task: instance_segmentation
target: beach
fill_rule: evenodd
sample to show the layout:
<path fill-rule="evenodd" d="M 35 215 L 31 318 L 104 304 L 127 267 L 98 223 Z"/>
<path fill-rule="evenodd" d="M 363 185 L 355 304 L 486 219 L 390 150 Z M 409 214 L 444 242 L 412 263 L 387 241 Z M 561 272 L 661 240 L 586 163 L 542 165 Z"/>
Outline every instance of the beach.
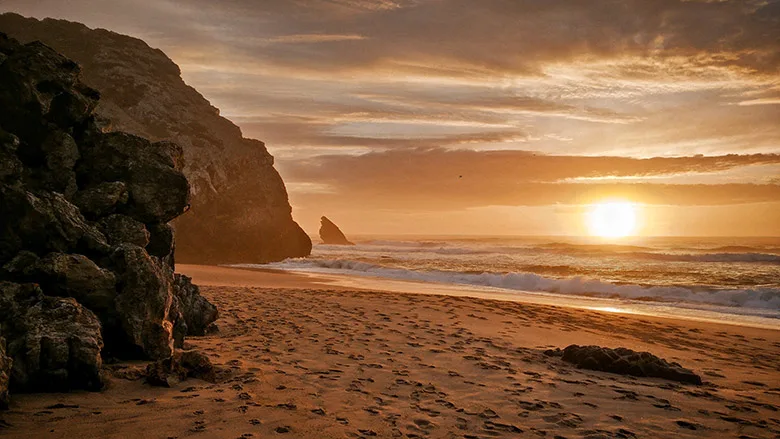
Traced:
<path fill-rule="evenodd" d="M 776 329 L 628 314 L 438 293 L 382 292 L 378 280 L 369 288 L 335 283 L 326 276 L 179 264 L 176 268 L 201 286 L 201 293 L 219 308 L 218 333 L 186 339 L 186 347 L 201 350 L 223 371 L 215 384 L 191 378 L 171 388 L 151 387 L 140 376 L 147 362 L 106 364 L 109 384 L 103 391 L 62 394 L 14 394 L 9 412 L 0 413 L 0 436 L 11 438 L 187 438 L 341 438 L 348 437 L 473 438 L 521 437 L 568 438 L 776 438 L 780 433 L 780 332 Z M 655 378 L 639 378 L 579 369 L 543 351 L 571 344 L 623 347 L 649 352 L 693 370 L 703 378 L 703 385 L 687 385 Z"/>

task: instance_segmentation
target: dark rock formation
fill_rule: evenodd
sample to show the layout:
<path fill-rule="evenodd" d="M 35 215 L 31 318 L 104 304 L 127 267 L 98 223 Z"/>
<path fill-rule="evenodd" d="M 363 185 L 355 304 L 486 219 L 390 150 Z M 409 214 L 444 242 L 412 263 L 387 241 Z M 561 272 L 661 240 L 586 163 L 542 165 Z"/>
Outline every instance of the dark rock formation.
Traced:
<path fill-rule="evenodd" d="M 72 297 L 99 315 L 105 314 L 114 308 L 113 304 L 116 294 L 116 276 L 112 271 L 101 268 L 86 256 L 76 254 L 50 253 L 41 258 L 31 252 L 23 251 L 3 267 L 6 271 L 5 277 L 24 282 L 37 282 L 48 295 L 64 297 Z"/>
<path fill-rule="evenodd" d="M 92 218 L 104 216 L 114 212 L 116 208 L 127 203 L 129 199 L 126 184 L 118 180 L 113 182 L 103 182 L 75 193 L 73 202 L 87 218 Z"/>
<path fill-rule="evenodd" d="M 118 347 L 117 357 L 126 351 L 132 356 L 160 359 L 169 357 L 173 351 L 173 339 L 172 332 L 174 323 L 170 318 L 170 310 L 173 299 L 172 288 L 173 272 L 168 267 L 151 257 L 143 248 L 130 244 L 120 244 L 112 254 L 111 259 L 118 274 L 118 289 L 114 304 L 118 319 L 105 327 L 106 335 L 112 355 Z"/>
<path fill-rule="evenodd" d="M 181 79 L 179 68 L 162 51 L 151 48 L 141 40 L 63 20 L 38 20 L 9 13 L 0 15 L 0 30 L 24 42 L 40 40 L 74 60 L 82 67 L 84 83 L 101 91 L 102 96 L 96 108 L 103 129 L 124 131 L 156 141 L 169 140 L 183 146 L 184 171 L 190 182 L 193 196 L 191 212 L 173 222 L 177 232 L 177 256 L 181 261 L 206 263 L 265 262 L 309 255 L 312 241 L 293 220 L 284 183 L 273 166 L 273 159 L 262 142 L 243 138 L 240 129 L 228 120 L 219 116 L 219 111 Z M 86 217 L 111 213 L 137 214 L 140 221 L 149 224 L 153 215 L 162 223 L 179 213 L 174 209 L 181 200 L 183 185 L 179 177 L 162 167 L 162 173 L 153 172 L 135 176 L 120 175 L 115 168 L 133 157 L 123 155 L 126 151 L 111 147 L 117 138 L 106 137 L 100 150 L 109 156 L 91 158 L 92 167 L 77 165 L 78 178 L 96 179 L 78 190 L 89 192 L 73 198 Z M 72 174 L 50 172 L 45 184 L 62 188 L 64 194 L 74 190 Z M 68 169 L 75 149 L 64 147 L 45 169 Z M 124 200 L 121 188 L 105 186 L 107 181 L 126 181 L 134 198 Z M 15 172 L 14 163 L 4 161 L 0 151 L 0 179 L 4 172 Z M 151 181 L 151 188 L 166 186 L 166 196 L 140 190 Z M 126 139 L 119 142 L 134 153 L 140 148 Z M 174 201 L 171 206 L 149 205 L 155 201 Z M 75 111 L 62 111 L 61 118 L 65 118 Z M 93 155 L 90 150 L 80 154 Z M 60 140 L 53 145 L 64 145 Z"/>
<path fill-rule="evenodd" d="M 100 219 L 98 223 L 100 229 L 111 245 L 118 245 L 124 243 L 130 243 L 142 247 L 146 247 L 150 241 L 150 234 L 143 223 L 125 215 L 119 214 L 113 214 Z"/>
<path fill-rule="evenodd" d="M 173 227 L 166 223 L 158 224 L 147 224 L 146 226 L 149 233 L 149 243 L 146 247 L 147 252 L 151 255 L 159 258 L 173 269 L 174 265 L 175 239 Z"/>
<path fill-rule="evenodd" d="M 321 226 L 319 230 L 319 235 L 324 244 L 343 245 L 354 245 L 354 243 L 350 242 L 338 227 L 326 217 L 322 215 L 321 220 Z"/>
<path fill-rule="evenodd" d="M 0 34 L 0 213 L 0 405 L 6 401 L 9 387 L 12 391 L 59 391 L 73 389 L 97 390 L 102 387 L 101 356 L 162 360 L 171 357 L 174 347 L 174 328 L 187 328 L 186 318 L 193 318 L 192 327 L 208 326 L 216 317 L 216 309 L 199 295 L 198 288 L 188 284 L 180 300 L 174 287 L 173 232 L 167 222 L 188 209 L 189 185 L 180 169 L 183 165 L 181 149 L 169 142 L 153 142 L 125 133 L 103 133 L 91 113 L 100 95 L 79 82 L 78 65 L 41 43 L 21 44 Z"/>
<path fill-rule="evenodd" d="M 186 178 L 177 167 L 177 161 L 173 157 L 181 155 L 181 150 L 172 146 L 171 142 L 162 142 L 152 143 L 145 139 L 127 133 L 116 132 L 92 136 L 94 143 L 88 147 L 82 147 L 82 157 L 77 167 L 77 173 L 82 184 L 87 187 L 113 181 L 121 180 L 127 184 L 129 200 L 120 211 L 144 223 L 167 222 L 182 214 L 190 199 L 189 185 Z"/>
<path fill-rule="evenodd" d="M 63 252 L 72 251 L 89 256 L 99 258 L 107 254 L 110 250 L 105 237 L 95 226 L 85 221 L 78 208 L 66 200 L 63 195 L 55 192 L 30 192 L 20 184 L 8 185 L 0 185 L 0 204 L 4 213 L 0 218 L 0 263 L 7 261 L 21 251 L 26 250 L 41 254 L 49 252 Z M 5 214 L 13 211 L 13 215 Z"/>
<path fill-rule="evenodd" d="M 97 390 L 103 386 L 100 370 L 102 362 L 100 354 L 103 345 L 100 322 L 92 312 L 79 304 L 72 298 L 60 298 L 45 296 L 37 285 L 0 282 L 0 308 L 4 311 L 0 319 L 0 331 L 7 339 L 6 355 L 13 361 L 10 371 L 9 389 L 16 391 L 63 391 L 75 388 Z"/>
<path fill-rule="evenodd" d="M 149 365 L 146 371 L 146 377 L 147 383 L 154 386 L 171 387 L 175 386 L 179 382 L 191 378 L 196 378 L 211 382 L 216 382 L 216 369 L 211 363 L 207 356 L 197 351 L 177 351 L 174 355 L 169 358 L 163 359 Z"/>
<path fill-rule="evenodd" d="M 191 278 L 187 276 L 179 274 L 175 274 L 174 281 L 174 296 L 179 308 L 182 312 L 187 328 L 186 334 L 200 336 L 205 335 L 207 329 L 210 324 L 217 320 L 218 316 L 218 312 L 216 307 L 201 296 L 198 286 L 191 283 Z"/>
<path fill-rule="evenodd" d="M 579 368 L 594 370 L 639 377 L 653 377 L 697 385 L 702 383 L 700 376 L 676 363 L 667 361 L 648 352 L 638 352 L 625 348 L 618 348 L 614 349 L 596 346 L 585 346 L 571 345 L 562 350 L 558 349 L 545 351 L 547 356 L 561 356 L 563 360 L 574 364 Z"/>

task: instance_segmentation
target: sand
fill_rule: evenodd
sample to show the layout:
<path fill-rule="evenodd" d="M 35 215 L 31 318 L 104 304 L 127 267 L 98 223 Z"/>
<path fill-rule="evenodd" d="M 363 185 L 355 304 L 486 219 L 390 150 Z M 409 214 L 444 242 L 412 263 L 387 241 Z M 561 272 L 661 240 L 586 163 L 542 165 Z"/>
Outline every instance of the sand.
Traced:
<path fill-rule="evenodd" d="M 225 369 L 225 379 L 215 384 L 190 379 L 171 389 L 150 387 L 140 379 L 125 379 L 146 363 L 109 364 L 110 384 L 103 392 L 14 396 L 10 411 L 0 414 L 0 436 L 4 438 L 322 438 L 399 437 L 422 438 L 489 438 L 512 437 L 545 438 L 775 438 L 780 436 L 780 330 L 618 314 L 534 304 L 432 294 L 388 293 L 333 286 L 329 278 L 271 272 L 179 265 L 178 270 L 191 275 L 220 310 L 219 334 L 189 338 L 187 344 L 208 353 L 214 363 Z M 576 369 L 558 359 L 542 355 L 542 350 L 574 343 L 646 350 L 695 370 L 706 381 L 702 386 L 682 385 L 658 379 L 636 378 Z"/>

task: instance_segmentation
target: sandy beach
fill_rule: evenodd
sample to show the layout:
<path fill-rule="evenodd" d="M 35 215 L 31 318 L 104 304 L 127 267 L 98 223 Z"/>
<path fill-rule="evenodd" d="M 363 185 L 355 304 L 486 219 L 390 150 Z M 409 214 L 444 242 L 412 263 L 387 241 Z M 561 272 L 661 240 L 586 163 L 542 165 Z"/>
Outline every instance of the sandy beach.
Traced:
<path fill-rule="evenodd" d="M 178 271 L 192 276 L 204 295 L 220 309 L 219 333 L 186 339 L 188 345 L 203 351 L 224 371 L 216 384 L 190 379 L 173 388 L 151 387 L 138 377 L 146 362 L 106 365 L 111 384 L 98 393 L 42 394 L 14 394 L 9 412 L 0 413 L 0 436 L 10 438 L 372 438 L 487 438 L 510 437 L 547 438 L 780 438 L 780 330 L 611 313 L 534 304 L 442 295 L 385 292 L 333 285 L 325 278 L 277 272 L 179 264 Z M 572 344 L 597 345 L 647 351 L 690 368 L 703 377 L 704 385 L 685 385 L 654 378 L 637 378 L 583 370 L 544 354 L 543 350 Z"/>

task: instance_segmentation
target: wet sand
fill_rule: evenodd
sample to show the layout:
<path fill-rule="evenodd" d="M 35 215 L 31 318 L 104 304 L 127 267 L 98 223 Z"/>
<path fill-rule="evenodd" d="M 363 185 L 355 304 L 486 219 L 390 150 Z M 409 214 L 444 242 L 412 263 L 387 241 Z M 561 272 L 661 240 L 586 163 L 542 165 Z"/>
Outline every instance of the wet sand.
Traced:
<path fill-rule="evenodd" d="M 224 380 L 215 384 L 190 379 L 171 389 L 155 388 L 128 378 L 145 363 L 111 364 L 114 376 L 103 392 L 13 396 L 11 410 L 0 415 L 0 436 L 12 438 L 134 438 L 322 438 L 399 437 L 422 438 L 672 438 L 776 438 L 780 433 L 780 331 L 776 330 L 593 311 L 536 304 L 432 294 L 387 293 L 333 285 L 329 277 L 181 265 L 177 268 L 202 286 L 202 293 L 220 308 L 219 334 L 189 338 L 187 344 L 206 352 L 214 363 L 227 370 Z M 683 385 L 658 379 L 630 377 L 582 370 L 542 354 L 542 350 L 577 343 L 646 350 L 695 370 L 706 381 L 702 386 Z"/>

